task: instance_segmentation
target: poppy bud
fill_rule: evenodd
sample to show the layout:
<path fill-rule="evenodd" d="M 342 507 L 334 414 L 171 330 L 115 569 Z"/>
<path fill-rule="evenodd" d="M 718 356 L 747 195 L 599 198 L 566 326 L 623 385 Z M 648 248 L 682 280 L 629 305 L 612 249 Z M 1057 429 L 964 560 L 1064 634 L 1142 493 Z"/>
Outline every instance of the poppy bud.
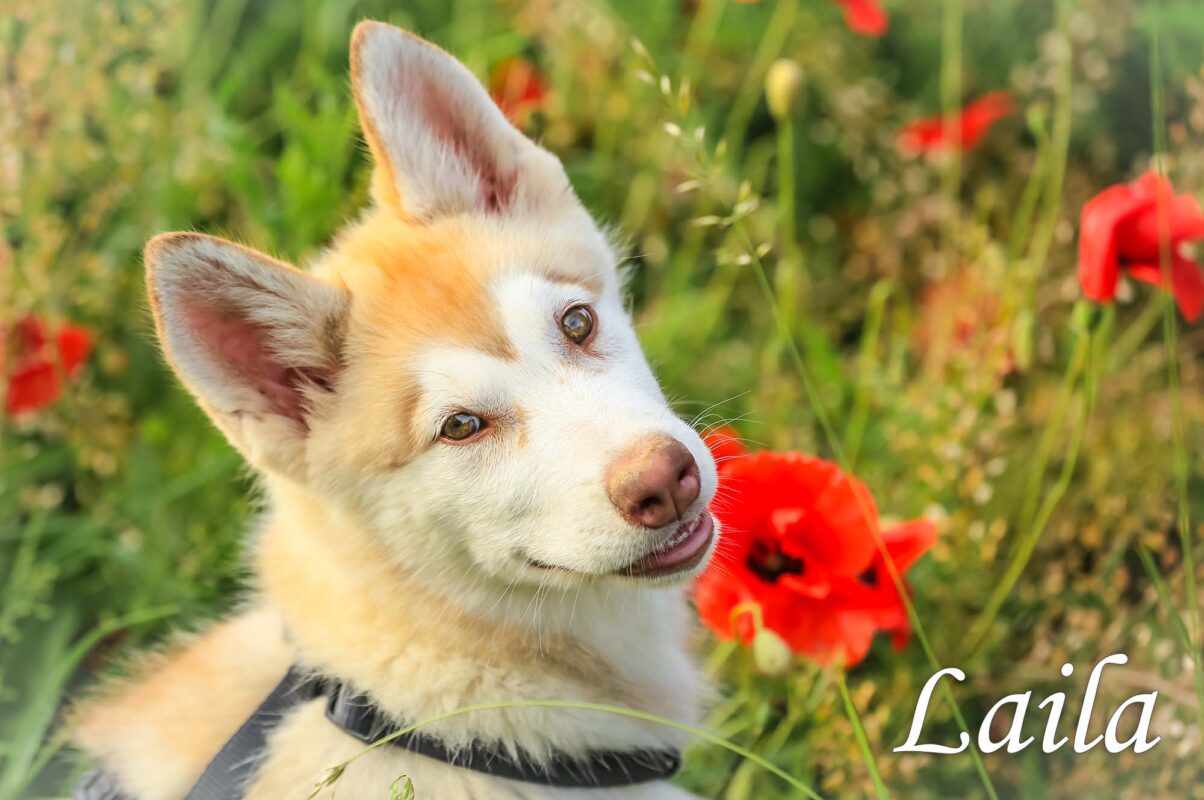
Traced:
<path fill-rule="evenodd" d="M 755 635 L 753 641 L 753 650 L 754 660 L 758 670 L 767 675 L 780 675 L 787 671 L 792 662 L 792 653 L 786 642 L 775 632 L 767 628 L 760 628 Z"/>
<path fill-rule="evenodd" d="M 772 64 L 767 73 L 765 87 L 767 102 L 772 115 L 779 122 L 789 117 L 795 109 L 802 88 L 803 73 L 797 63 L 789 59 L 779 59 Z"/>

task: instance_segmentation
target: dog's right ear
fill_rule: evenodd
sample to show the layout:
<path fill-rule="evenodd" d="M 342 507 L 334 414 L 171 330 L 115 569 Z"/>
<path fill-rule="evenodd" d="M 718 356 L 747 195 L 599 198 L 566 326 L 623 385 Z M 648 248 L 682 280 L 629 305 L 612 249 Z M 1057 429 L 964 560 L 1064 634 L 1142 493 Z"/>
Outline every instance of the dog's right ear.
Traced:
<path fill-rule="evenodd" d="M 346 290 L 322 281 L 260 253 L 214 237 L 190 233 L 171 233 L 152 238 L 145 250 L 148 291 L 161 343 L 174 369 L 215 423 L 254 466 L 299 480 L 305 477 L 305 442 L 312 421 L 334 389 L 341 364 L 344 328 L 350 300 Z"/>
<path fill-rule="evenodd" d="M 376 165 L 372 189 L 377 201 L 400 212 L 404 218 L 422 222 L 464 213 L 503 214 L 533 211 L 547 204 L 561 204 L 573 195 L 559 161 L 512 126 L 476 78 L 464 65 L 436 46 L 389 24 L 365 20 L 356 26 L 351 43 L 351 80 L 362 127 Z"/>

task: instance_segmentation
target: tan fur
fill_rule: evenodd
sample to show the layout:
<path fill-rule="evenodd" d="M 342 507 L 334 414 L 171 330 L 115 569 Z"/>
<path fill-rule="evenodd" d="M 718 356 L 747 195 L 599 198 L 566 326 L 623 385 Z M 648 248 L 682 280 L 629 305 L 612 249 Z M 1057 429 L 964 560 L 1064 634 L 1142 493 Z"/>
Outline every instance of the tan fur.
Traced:
<path fill-rule="evenodd" d="M 127 679 L 109 685 L 74 708 L 70 723 L 76 743 L 121 775 L 128 789 L 141 798 L 180 798 L 231 734 L 255 709 L 285 671 L 294 655 L 285 642 L 283 623 L 276 612 L 260 606 L 142 660 Z"/>

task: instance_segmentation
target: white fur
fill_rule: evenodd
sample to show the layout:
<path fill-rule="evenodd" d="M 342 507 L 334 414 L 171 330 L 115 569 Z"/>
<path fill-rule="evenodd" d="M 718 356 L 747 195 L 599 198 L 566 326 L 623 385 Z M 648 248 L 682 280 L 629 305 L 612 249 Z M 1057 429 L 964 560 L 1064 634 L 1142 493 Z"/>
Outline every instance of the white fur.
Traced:
<path fill-rule="evenodd" d="M 605 492 L 605 470 L 622 449 L 648 433 L 666 433 L 685 444 L 702 468 L 702 492 L 686 517 L 703 511 L 717 484 L 713 464 L 697 434 L 672 413 L 646 364 L 616 290 L 594 298 L 583 287 L 554 283 L 523 271 L 505 275 L 494 287 L 494 295 L 519 358 L 511 362 L 470 349 L 434 344 L 424 351 L 418 371 L 426 400 L 418 418 L 434 435 L 446 415 L 462 408 L 499 418 L 497 434 L 474 445 L 431 447 L 412 466 L 378 484 L 370 501 L 382 530 L 394 529 L 401 518 L 438 532 L 441 549 L 455 550 L 448 542 L 460 540 L 471 566 L 499 581 L 575 587 L 580 577 L 526 566 L 528 557 L 602 579 L 651 551 L 667 534 L 630 525 L 622 519 Z M 590 354 L 576 353 L 556 327 L 556 313 L 580 301 L 594 303 L 598 332 Z M 526 443 L 515 442 L 519 426 Z"/>

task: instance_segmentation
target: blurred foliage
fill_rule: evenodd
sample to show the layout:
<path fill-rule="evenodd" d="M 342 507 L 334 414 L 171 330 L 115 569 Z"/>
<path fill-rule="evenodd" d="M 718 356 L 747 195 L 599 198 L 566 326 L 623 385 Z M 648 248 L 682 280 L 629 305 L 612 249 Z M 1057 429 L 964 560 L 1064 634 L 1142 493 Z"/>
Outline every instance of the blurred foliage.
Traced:
<path fill-rule="evenodd" d="M 1150 37 L 1164 32 L 1166 166 L 1181 191 L 1204 187 L 1204 27 L 1193 0 L 1143 4 L 1133 0 L 920 0 L 892 5 L 891 31 L 879 41 L 856 37 L 843 26 L 837 4 L 802 0 L 641 2 L 512 1 L 0 0 L 0 321 L 30 313 L 87 324 L 98 338 L 89 367 L 57 406 L 0 426 L 0 797 L 53 792 L 58 740 L 45 738 L 74 676 L 178 623 L 217 614 L 237 597 L 252 487 L 237 459 L 159 362 L 145 309 L 138 250 L 152 233 L 179 228 L 221 233 L 303 263 L 365 201 L 367 170 L 346 83 L 347 34 L 360 17 L 387 19 L 439 42 L 481 75 L 505 57 L 535 62 L 554 90 L 527 128 L 562 158 L 583 201 L 631 239 L 632 286 L 643 342 L 669 393 L 700 426 L 731 418 L 754 444 L 836 455 L 822 419 L 887 516 L 937 518 L 943 537 L 912 573 L 915 603 L 936 657 L 970 674 L 954 693 L 973 726 L 1003 693 L 1068 689 L 1072 720 L 1081 684 L 1056 677 L 1064 659 L 1084 668 L 1107 653 L 1128 652 L 1132 662 L 1104 684 L 1105 707 L 1138 690 L 1159 688 L 1158 748 L 1147 754 L 990 755 L 985 765 L 1001 797 L 1198 797 L 1200 732 L 1189 662 L 1135 548 L 1147 547 L 1175 605 L 1184 607 L 1183 551 L 1175 526 L 1179 498 L 1188 499 L 1191 537 L 1204 517 L 1202 331 L 1186 327 L 1173 354 L 1162 342 L 1163 301 L 1144 287 L 1126 286 L 1114 312 L 1076 304 L 1075 233 L 1078 207 L 1101 187 L 1141 172 L 1151 161 Z M 725 692 L 709 724 L 832 796 L 865 797 L 873 788 L 831 676 L 804 665 L 782 679 L 755 676 L 747 652 L 704 642 Z M 885 784 L 899 797 L 975 797 L 984 793 L 968 756 L 895 755 L 931 664 L 916 644 L 898 653 L 882 642 L 848 680 Z M 895 142 L 900 125 L 950 102 L 939 76 L 953 58 L 955 103 L 993 89 L 1009 89 L 1022 109 L 962 159 L 901 156 Z M 709 798 L 785 797 L 782 785 L 721 749 L 696 747 L 682 782 Z M 805 78 L 790 124 L 775 125 L 762 96 L 763 75 L 778 56 L 794 58 Z M 1178 496 L 1172 472 L 1176 403 L 1185 423 L 1188 484 Z M 982 613 L 1027 540 L 1036 550 L 994 613 Z M 792 339 L 776 328 L 753 268 L 764 261 Z M 955 742 L 951 709 L 933 702 L 930 740 Z M 796 340 L 814 391 L 809 395 L 789 355 Z M 951 8 L 964 13 L 959 42 L 941 28 Z M 1168 390 L 1168 354 L 1180 372 L 1181 393 Z M 695 224 L 739 210 L 736 224 Z"/>

